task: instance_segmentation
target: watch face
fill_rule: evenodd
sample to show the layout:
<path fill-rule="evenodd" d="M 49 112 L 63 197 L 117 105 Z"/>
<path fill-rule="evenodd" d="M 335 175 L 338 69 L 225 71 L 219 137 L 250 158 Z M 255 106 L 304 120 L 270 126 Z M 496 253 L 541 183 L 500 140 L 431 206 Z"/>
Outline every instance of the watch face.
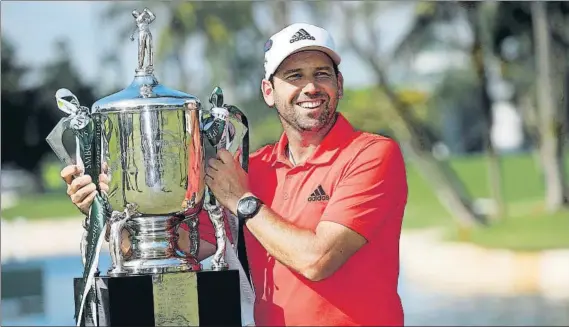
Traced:
<path fill-rule="evenodd" d="M 248 215 L 254 213 L 256 209 L 257 205 L 256 201 L 253 199 L 247 199 L 243 204 L 240 209 L 243 213 L 243 214 Z"/>

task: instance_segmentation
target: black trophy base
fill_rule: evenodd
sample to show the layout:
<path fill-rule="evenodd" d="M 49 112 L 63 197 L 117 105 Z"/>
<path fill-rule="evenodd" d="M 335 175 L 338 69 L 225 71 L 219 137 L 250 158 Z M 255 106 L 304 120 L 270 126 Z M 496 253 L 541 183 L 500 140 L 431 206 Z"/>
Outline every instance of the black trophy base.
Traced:
<path fill-rule="evenodd" d="M 86 302 L 81 325 L 86 326 L 214 326 L 241 326 L 241 312 L 239 270 L 211 271 L 204 271 L 113 277 L 96 277 L 95 281 L 97 292 L 97 322 L 93 322 L 89 304 Z M 82 278 L 74 278 L 74 284 L 76 307 L 82 287 Z"/>

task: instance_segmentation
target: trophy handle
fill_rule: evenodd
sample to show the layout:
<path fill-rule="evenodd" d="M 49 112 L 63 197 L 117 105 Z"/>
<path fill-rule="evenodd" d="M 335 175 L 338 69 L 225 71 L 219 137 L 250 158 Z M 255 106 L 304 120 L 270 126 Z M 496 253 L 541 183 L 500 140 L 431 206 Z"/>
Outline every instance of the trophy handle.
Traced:
<path fill-rule="evenodd" d="M 243 169 L 248 173 L 249 159 L 249 129 L 248 120 L 246 116 L 240 109 L 233 105 L 226 105 L 229 112 L 229 121 L 235 130 L 236 134 L 233 139 L 241 140 L 240 142 L 235 142 L 231 145 L 241 146 L 241 164 Z M 235 122 L 233 119 L 237 119 L 243 125 L 244 129 L 237 124 Z M 242 140 L 240 134 L 241 132 L 243 135 Z"/>
<path fill-rule="evenodd" d="M 229 119 L 237 132 L 239 124 L 235 124 L 232 118 L 238 118 L 244 129 L 244 133 L 241 144 L 241 165 L 245 172 L 248 172 L 249 160 L 249 129 L 248 120 L 245 114 L 238 108 L 232 105 L 228 105 L 227 108 L 229 112 Z M 252 285 L 246 248 L 244 233 L 244 222 L 240 221 L 238 227 L 238 235 L 237 244 L 238 258 L 244 270 L 250 284 Z"/>
<path fill-rule="evenodd" d="M 72 158 L 77 158 L 77 156 L 72 157 L 66 149 L 63 143 L 63 136 L 65 132 L 69 129 L 69 121 L 72 119 L 69 117 L 63 117 L 49 134 L 46 138 L 47 142 L 60 161 L 66 165 L 73 165 L 77 164 L 77 160 Z"/>
<path fill-rule="evenodd" d="M 230 153 L 235 154 L 238 149 L 241 148 L 241 164 L 243 169 L 247 172 L 249 163 L 249 129 L 247 117 L 240 109 L 233 105 L 228 105 L 224 103 L 224 98 L 222 89 L 216 86 L 210 96 L 209 101 L 212 106 L 212 116 L 209 123 L 205 128 L 206 135 L 213 147 L 226 147 Z"/>
<path fill-rule="evenodd" d="M 210 144 L 216 152 L 219 148 L 224 148 L 226 143 L 226 132 L 225 134 L 227 119 L 227 111 L 223 106 L 223 93 L 220 87 L 215 87 L 210 96 L 209 101 L 212 107 L 209 111 L 201 111 L 201 131 Z M 216 206 L 217 202 L 212 191 L 206 186 L 207 197 L 206 198 L 206 204 L 210 206 Z"/>
<path fill-rule="evenodd" d="M 67 165 L 71 165 L 78 164 L 78 160 L 81 160 L 80 155 L 80 150 L 77 145 L 75 158 L 74 160 L 72 155 L 68 153 L 63 143 L 63 135 L 68 130 L 81 128 L 81 123 L 84 123 L 84 119 L 79 119 L 78 114 L 82 113 L 80 104 L 76 96 L 72 92 L 65 88 L 62 88 L 57 90 L 55 97 L 59 109 L 68 115 L 68 116 L 62 118 L 45 139 L 60 160 Z"/>
<path fill-rule="evenodd" d="M 211 103 L 213 107 L 223 107 L 224 103 L 224 98 L 222 89 L 220 87 L 216 86 L 212 92 L 212 94 L 210 96 L 209 102 Z"/>
<path fill-rule="evenodd" d="M 90 116 L 88 107 L 81 106 L 76 96 L 69 89 L 62 88 L 57 91 L 55 96 L 57 103 L 59 109 L 69 115 L 62 118 L 46 138 L 46 140 L 60 161 L 67 165 L 83 165 L 84 173 L 89 174 L 99 191 L 98 179 L 100 171 L 100 157 L 99 155 L 100 147 L 97 141 L 98 139 L 96 125 L 101 123 Z M 67 130 L 71 130 L 75 136 L 76 144 L 76 151 L 75 155 L 70 154 L 65 147 L 63 143 L 63 138 L 64 134 Z"/>
<path fill-rule="evenodd" d="M 227 149 L 234 155 L 240 146 L 241 149 L 241 154 L 240 156 L 242 168 L 248 173 L 249 159 L 249 129 L 248 120 L 245 114 L 240 109 L 233 105 L 227 105 L 223 103 L 223 94 L 221 88 L 216 87 L 212 93 L 210 99 L 210 103 L 216 108 L 225 108 L 228 114 L 226 119 L 229 125 L 226 129 L 222 129 L 223 132 L 227 131 L 225 142 L 232 142 Z M 238 237 L 237 244 L 238 258 L 243 268 L 250 283 L 251 281 L 249 266 L 246 250 L 246 246 L 244 238 L 244 223 L 240 221 L 238 228 Z"/>
<path fill-rule="evenodd" d="M 249 132 L 248 120 L 244 113 L 235 106 L 224 104 L 223 92 L 220 87 L 215 87 L 209 99 L 209 101 L 212 106 L 209 112 L 204 113 L 202 123 L 202 130 L 209 142 L 216 150 L 221 149 L 227 149 L 231 154 L 235 155 L 240 148 L 241 151 L 240 156 L 241 164 L 244 170 L 248 172 L 249 158 Z M 215 269 L 221 269 L 226 266 L 222 255 L 225 251 L 225 230 L 223 226 L 223 212 L 217 203 L 213 194 L 208 188 L 208 193 L 209 201 L 206 201 L 204 207 L 207 210 L 216 230 L 217 246 L 218 248 L 212 260 L 212 267 Z M 239 227 L 238 256 L 245 271 L 249 272 L 249 268 L 246 253 L 243 231 L 244 226 L 241 223 Z M 248 279 L 250 280 L 249 274 L 247 274 Z"/>

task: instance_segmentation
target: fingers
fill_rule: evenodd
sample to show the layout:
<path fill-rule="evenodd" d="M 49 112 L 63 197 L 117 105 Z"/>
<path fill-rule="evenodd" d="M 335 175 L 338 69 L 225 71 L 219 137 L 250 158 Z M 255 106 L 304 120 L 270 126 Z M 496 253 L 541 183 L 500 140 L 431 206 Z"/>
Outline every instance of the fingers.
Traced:
<path fill-rule="evenodd" d="M 218 173 L 219 172 L 211 167 L 207 167 L 205 173 L 206 173 L 205 176 L 204 180 L 207 186 L 211 188 L 214 183 L 215 177 Z"/>
<path fill-rule="evenodd" d="M 217 158 L 223 162 L 224 163 L 228 163 L 234 161 L 234 159 L 230 152 L 228 150 L 224 149 L 221 149 L 217 151 Z"/>
<path fill-rule="evenodd" d="M 76 178 L 69 184 L 67 194 L 71 196 L 71 195 L 75 194 L 78 190 L 92 182 L 92 178 L 88 175 L 84 175 Z"/>
<path fill-rule="evenodd" d="M 108 173 L 108 169 L 109 167 L 107 163 L 108 162 L 103 162 L 102 167 L 102 172 L 103 174 L 107 174 Z"/>
<path fill-rule="evenodd" d="M 70 197 L 73 203 L 77 205 L 79 205 L 87 199 L 91 194 L 96 192 L 96 187 L 94 183 L 91 183 L 81 188 L 76 192 L 71 194 Z"/>
<path fill-rule="evenodd" d="M 108 184 L 110 179 L 109 178 L 107 174 L 100 174 L 99 176 L 99 180 L 101 183 L 105 183 Z"/>
<path fill-rule="evenodd" d="M 109 187 L 107 183 L 100 182 L 99 185 L 100 190 L 105 193 L 108 193 L 109 191 Z"/>
<path fill-rule="evenodd" d="M 208 184 L 209 186 L 209 182 L 213 181 L 214 177 L 216 171 L 210 168 L 207 168 L 206 171 L 205 180 L 206 184 Z"/>
<path fill-rule="evenodd" d="M 208 161 L 208 168 L 211 168 L 215 170 L 219 170 L 222 163 L 219 159 L 214 158 L 210 158 Z"/>
<path fill-rule="evenodd" d="M 76 165 L 69 165 L 62 169 L 62 170 L 60 174 L 63 180 L 69 185 L 71 184 L 73 179 L 75 176 L 80 174 L 81 172 L 80 168 Z"/>
<path fill-rule="evenodd" d="M 234 156 L 234 160 L 240 160 L 242 152 L 242 149 L 240 148 L 238 149 L 237 150 Z"/>
<path fill-rule="evenodd" d="M 76 205 L 83 213 L 87 214 L 89 211 L 89 209 L 97 193 L 96 191 L 93 191 L 84 198 L 80 203 L 76 203 Z"/>
<path fill-rule="evenodd" d="M 106 193 L 108 193 L 109 189 L 109 183 L 110 179 L 108 175 L 103 173 L 99 175 L 99 188 Z"/>

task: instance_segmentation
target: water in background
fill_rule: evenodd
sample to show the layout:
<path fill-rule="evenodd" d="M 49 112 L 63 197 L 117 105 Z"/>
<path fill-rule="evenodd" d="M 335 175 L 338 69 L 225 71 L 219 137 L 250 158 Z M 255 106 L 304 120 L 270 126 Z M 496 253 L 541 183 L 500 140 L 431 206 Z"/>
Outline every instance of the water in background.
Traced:
<path fill-rule="evenodd" d="M 466 297 L 452 296 L 424 290 L 406 281 L 403 274 L 401 279 L 400 294 L 404 305 L 406 325 L 495 325 L 530 325 L 569 326 L 569 300 L 565 302 L 545 299 L 537 295 L 528 296 L 504 297 L 489 296 L 485 297 Z M 73 313 L 74 309 L 72 280 L 82 274 L 82 264 L 79 256 L 70 256 L 66 257 L 52 257 L 23 262 L 2 262 L 2 278 L 1 325 L 24 325 L 69 326 L 74 325 Z M 105 273 L 110 263 L 109 255 L 101 255 L 101 271 Z"/>

